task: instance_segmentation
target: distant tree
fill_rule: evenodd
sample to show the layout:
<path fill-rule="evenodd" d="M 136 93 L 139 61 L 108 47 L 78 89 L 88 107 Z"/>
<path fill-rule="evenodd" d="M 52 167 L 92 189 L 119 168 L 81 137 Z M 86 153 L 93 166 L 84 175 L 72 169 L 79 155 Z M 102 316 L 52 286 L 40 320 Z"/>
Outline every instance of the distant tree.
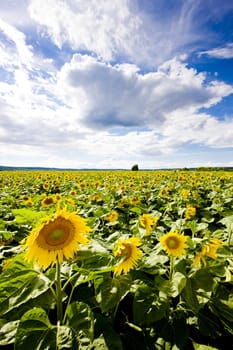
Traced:
<path fill-rule="evenodd" d="M 138 171 L 139 169 L 138 164 L 134 164 L 131 168 L 132 171 Z"/>

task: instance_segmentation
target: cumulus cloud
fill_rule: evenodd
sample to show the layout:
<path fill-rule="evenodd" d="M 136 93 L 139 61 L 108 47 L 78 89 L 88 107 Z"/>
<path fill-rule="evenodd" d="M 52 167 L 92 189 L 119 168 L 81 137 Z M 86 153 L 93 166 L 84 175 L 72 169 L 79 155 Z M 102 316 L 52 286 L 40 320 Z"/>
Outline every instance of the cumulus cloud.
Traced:
<path fill-rule="evenodd" d="M 91 128 L 106 129 L 110 129 L 114 127 L 159 127 L 168 119 L 171 112 L 178 111 L 182 114 L 182 111 L 196 111 L 202 107 L 209 107 L 218 102 L 224 97 L 232 93 L 233 89 L 230 85 L 217 81 L 213 81 L 208 84 L 205 80 L 205 74 L 201 73 L 197 73 L 195 69 L 187 67 L 185 63 L 177 59 L 173 59 L 159 66 L 158 70 L 144 74 L 140 72 L 136 65 L 113 65 L 100 61 L 93 57 L 79 54 L 75 54 L 70 62 L 65 64 L 62 68 L 58 76 L 58 83 L 59 91 L 66 104 L 71 105 L 75 108 L 79 108 L 80 114 L 78 117 L 83 124 Z"/>

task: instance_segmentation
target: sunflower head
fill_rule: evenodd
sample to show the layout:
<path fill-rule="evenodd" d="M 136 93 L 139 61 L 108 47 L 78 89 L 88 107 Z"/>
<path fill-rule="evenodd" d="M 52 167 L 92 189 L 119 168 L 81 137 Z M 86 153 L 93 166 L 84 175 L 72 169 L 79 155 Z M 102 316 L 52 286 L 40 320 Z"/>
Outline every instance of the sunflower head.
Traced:
<path fill-rule="evenodd" d="M 190 219 L 196 215 L 196 207 L 189 205 L 186 209 L 185 213 L 185 217 L 186 219 Z"/>
<path fill-rule="evenodd" d="M 153 218 L 151 214 L 143 214 L 139 219 L 140 225 L 146 229 L 145 237 L 146 235 L 147 237 L 155 226 L 156 226 L 159 219 L 159 217 L 158 216 L 154 217 Z"/>
<path fill-rule="evenodd" d="M 160 242 L 167 254 L 171 256 L 180 256 L 184 254 L 185 254 L 185 248 L 187 248 L 186 242 L 187 238 L 182 234 L 181 234 L 177 231 L 172 231 L 164 235 L 160 238 Z"/>
<path fill-rule="evenodd" d="M 126 274 L 138 263 L 138 261 L 142 254 L 142 251 L 138 248 L 141 244 L 140 240 L 136 237 L 134 237 L 127 239 L 118 241 L 114 254 L 116 257 L 120 257 L 122 258 L 119 264 L 115 267 L 114 272 L 115 275 L 120 275 L 122 272 Z"/>
<path fill-rule="evenodd" d="M 115 210 L 111 212 L 106 218 L 107 221 L 111 223 L 116 222 L 118 220 L 118 216 L 119 216 L 117 212 L 117 210 L 116 212 Z"/>
<path fill-rule="evenodd" d="M 41 203 L 42 207 L 47 207 L 53 204 L 54 204 L 55 200 L 54 202 L 54 197 L 50 196 L 46 196 L 42 201 Z"/>
<path fill-rule="evenodd" d="M 208 243 L 203 246 L 202 247 L 201 251 L 196 255 L 193 262 L 193 266 L 197 267 L 197 268 L 201 267 L 201 261 L 205 267 L 206 266 L 206 262 L 205 257 L 208 257 L 212 259 L 216 260 L 218 256 L 217 257 L 217 252 L 218 248 L 221 248 L 224 244 L 224 242 L 217 238 L 212 238 Z"/>
<path fill-rule="evenodd" d="M 25 256 L 25 260 L 33 262 L 45 269 L 54 263 L 57 259 L 61 264 L 64 260 L 68 260 L 74 257 L 75 252 L 80 249 L 79 244 L 87 244 L 88 240 L 86 236 L 91 230 L 86 224 L 85 220 L 79 216 L 74 212 L 69 213 L 64 209 L 58 209 L 54 216 L 46 219 L 42 224 L 35 228 L 27 238 L 23 246 L 23 247 L 27 249 Z"/>

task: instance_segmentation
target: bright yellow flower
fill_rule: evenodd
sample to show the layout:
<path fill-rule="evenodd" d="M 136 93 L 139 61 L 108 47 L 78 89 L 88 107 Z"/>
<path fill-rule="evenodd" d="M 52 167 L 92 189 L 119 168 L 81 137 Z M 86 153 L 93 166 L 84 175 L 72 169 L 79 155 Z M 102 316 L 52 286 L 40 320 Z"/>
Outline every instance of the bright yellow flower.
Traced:
<path fill-rule="evenodd" d="M 25 256 L 26 261 L 31 261 L 45 269 L 57 261 L 57 259 L 61 264 L 65 259 L 68 260 L 73 258 L 76 251 L 80 249 L 79 244 L 87 244 L 88 240 L 86 236 L 91 230 L 86 224 L 85 220 L 79 216 L 74 212 L 69 213 L 64 209 L 59 209 L 54 215 L 54 217 L 48 217 L 43 224 L 35 228 L 27 238 L 26 241 L 22 246 L 27 249 Z"/>
<path fill-rule="evenodd" d="M 216 258 L 217 260 L 217 249 L 223 246 L 225 244 L 220 239 L 216 238 L 209 240 L 209 243 L 203 246 L 201 252 L 196 255 L 194 259 L 193 265 L 198 268 L 201 266 L 201 260 L 205 267 L 206 266 L 206 262 L 205 257 L 209 257 L 215 260 Z"/>
<path fill-rule="evenodd" d="M 142 200 L 138 197 L 136 196 L 132 198 L 130 198 L 130 201 L 129 199 L 130 204 L 135 205 L 140 203 L 141 201 Z"/>
<path fill-rule="evenodd" d="M 134 237 L 124 240 L 119 240 L 117 247 L 114 253 L 115 257 L 122 257 L 122 259 L 119 264 L 115 267 L 114 272 L 115 275 L 120 275 L 122 272 L 126 274 L 136 265 L 137 265 L 138 261 L 142 254 L 142 251 L 138 248 L 141 244 L 140 240 L 136 237 Z"/>
<path fill-rule="evenodd" d="M 97 202 L 102 201 L 102 195 L 101 194 L 97 194 L 93 196 L 92 197 L 92 201 L 93 201 Z"/>
<path fill-rule="evenodd" d="M 118 216 L 119 216 L 117 212 L 115 211 L 113 211 L 106 217 L 107 221 L 108 221 L 112 223 L 112 222 L 116 222 L 118 220 Z"/>
<path fill-rule="evenodd" d="M 185 248 L 187 248 L 186 242 L 187 238 L 182 234 L 178 233 L 178 231 L 172 231 L 164 235 L 160 238 L 160 242 L 167 254 L 173 256 L 180 256 L 184 254 L 185 254 Z"/>
<path fill-rule="evenodd" d="M 145 228 L 146 230 L 146 234 L 144 235 L 149 235 L 152 230 L 156 225 L 159 219 L 159 217 L 152 217 L 151 214 L 143 214 L 139 219 L 141 226 Z"/>
<path fill-rule="evenodd" d="M 191 206 L 188 206 L 185 212 L 185 217 L 186 219 L 190 219 L 196 215 L 196 208 L 190 205 Z"/>
<path fill-rule="evenodd" d="M 189 194 L 189 190 L 185 189 L 182 189 L 181 192 L 182 199 L 186 200 L 188 198 Z"/>

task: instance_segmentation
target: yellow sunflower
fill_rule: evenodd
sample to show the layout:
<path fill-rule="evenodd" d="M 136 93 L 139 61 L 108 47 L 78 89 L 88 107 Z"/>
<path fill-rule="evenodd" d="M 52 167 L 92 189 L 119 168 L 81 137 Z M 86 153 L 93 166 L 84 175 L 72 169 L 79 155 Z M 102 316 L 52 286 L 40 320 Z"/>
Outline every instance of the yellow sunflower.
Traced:
<path fill-rule="evenodd" d="M 107 221 L 111 223 L 116 222 L 118 220 L 118 216 L 119 216 L 117 212 L 115 210 L 111 212 L 106 218 Z"/>
<path fill-rule="evenodd" d="M 139 219 L 140 225 L 146 229 L 145 237 L 146 236 L 148 236 L 152 230 L 156 225 L 159 219 L 159 217 L 158 216 L 154 217 L 151 216 L 151 214 L 142 214 Z"/>
<path fill-rule="evenodd" d="M 182 234 L 181 234 L 177 231 L 171 231 L 160 238 L 160 242 L 167 254 L 171 256 L 180 256 L 184 254 L 185 254 L 185 248 L 187 248 L 186 242 L 187 238 Z"/>
<path fill-rule="evenodd" d="M 117 247 L 114 253 L 115 257 L 122 257 L 122 259 L 119 264 L 115 267 L 114 272 L 115 275 L 120 275 L 122 272 L 126 274 L 138 263 L 138 261 L 142 254 L 142 251 L 138 248 L 141 244 L 140 240 L 136 237 L 134 237 L 124 240 L 119 240 Z"/>
<path fill-rule="evenodd" d="M 211 239 L 207 244 L 202 247 L 201 252 L 198 253 L 195 257 L 193 263 L 194 266 L 198 268 L 201 267 L 201 261 L 205 267 L 206 266 L 206 262 L 205 257 L 208 257 L 215 260 L 216 258 L 217 260 L 217 252 L 218 248 L 222 247 L 225 244 L 220 239 L 216 238 L 212 239 Z"/>
<path fill-rule="evenodd" d="M 187 219 L 190 219 L 196 215 L 196 208 L 190 205 L 186 208 L 185 214 L 185 218 Z"/>
<path fill-rule="evenodd" d="M 60 263 L 62 263 L 64 259 L 68 260 L 74 257 L 75 252 L 80 249 L 79 244 L 87 244 L 88 240 L 86 236 L 91 230 L 86 224 L 85 220 L 79 216 L 74 212 L 69 213 L 64 209 L 58 209 L 54 216 L 48 218 L 39 226 L 35 228 L 27 238 L 25 243 L 22 246 L 27 249 L 25 256 L 25 260 L 33 262 L 45 269 L 57 261 L 57 258 Z"/>
<path fill-rule="evenodd" d="M 54 198 L 51 196 L 46 196 L 41 202 L 42 207 L 47 207 L 53 204 L 54 204 Z"/>

